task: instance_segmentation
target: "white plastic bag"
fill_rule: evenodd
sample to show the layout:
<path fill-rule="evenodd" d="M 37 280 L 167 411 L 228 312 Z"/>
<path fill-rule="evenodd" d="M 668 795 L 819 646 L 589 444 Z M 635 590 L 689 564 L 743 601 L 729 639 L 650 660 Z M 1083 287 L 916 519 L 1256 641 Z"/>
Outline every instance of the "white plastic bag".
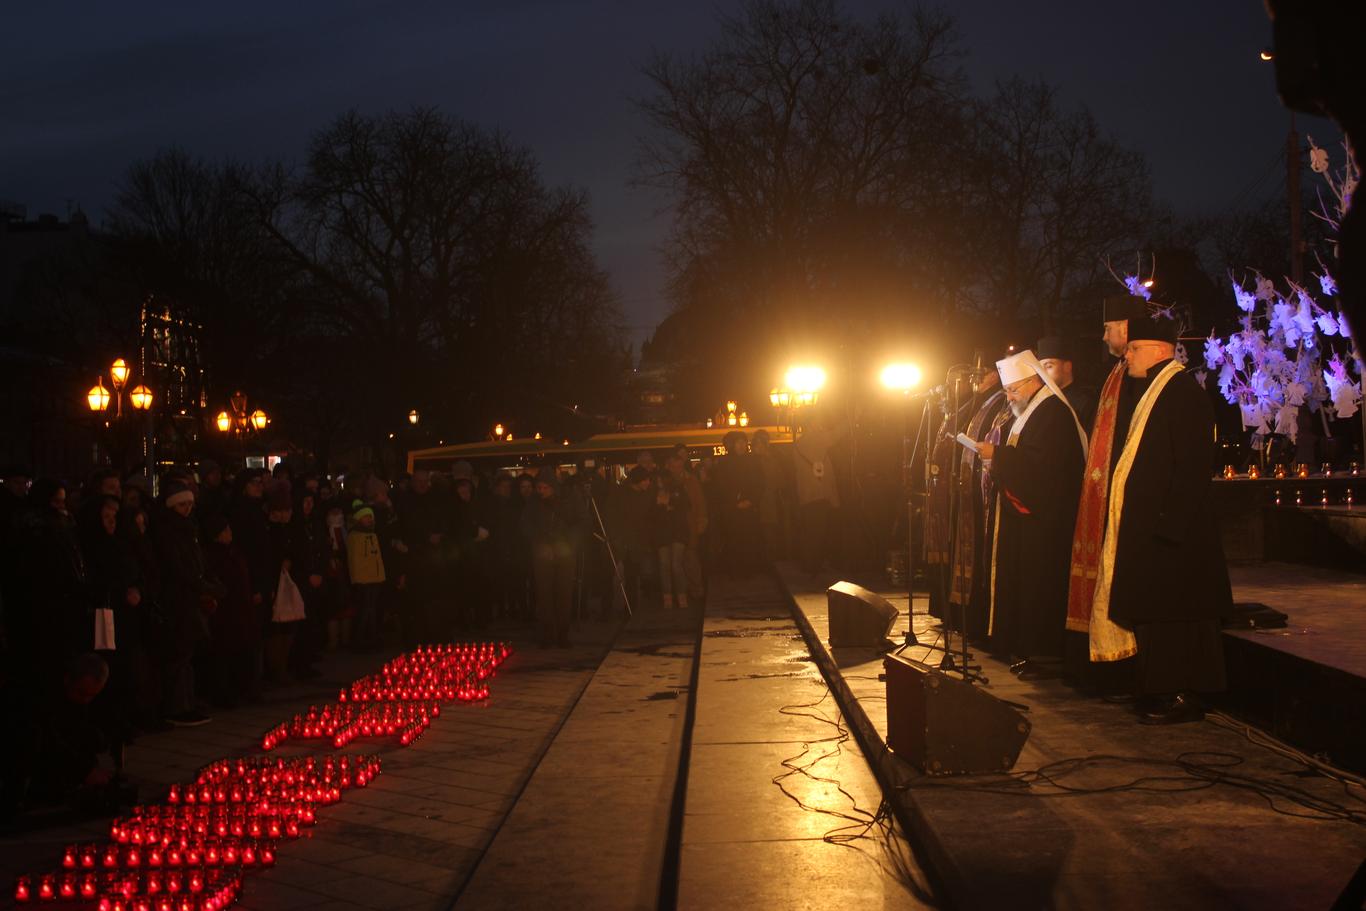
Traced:
<path fill-rule="evenodd" d="M 107 608 L 97 608 L 94 613 L 94 650 L 99 651 L 116 651 L 114 610 Z"/>
<path fill-rule="evenodd" d="M 283 623 L 299 621 L 305 619 L 305 607 L 302 595 L 288 572 L 282 568 L 280 575 L 276 595 L 272 609 L 272 622 Z"/>

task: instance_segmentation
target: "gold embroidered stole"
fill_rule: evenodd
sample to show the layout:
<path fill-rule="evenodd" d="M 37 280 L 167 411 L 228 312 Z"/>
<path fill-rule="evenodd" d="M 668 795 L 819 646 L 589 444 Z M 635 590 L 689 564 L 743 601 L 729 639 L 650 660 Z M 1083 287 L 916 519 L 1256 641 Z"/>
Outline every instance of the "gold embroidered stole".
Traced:
<path fill-rule="evenodd" d="M 1111 592 L 1126 485 L 1151 411 L 1165 386 L 1183 367 L 1173 360 L 1159 372 L 1137 403 L 1122 450 L 1111 479 L 1107 508 L 1105 533 L 1089 626 L 1091 660 L 1099 662 L 1116 661 L 1137 654 L 1136 640 L 1132 631 L 1115 623 L 1109 616 Z"/>

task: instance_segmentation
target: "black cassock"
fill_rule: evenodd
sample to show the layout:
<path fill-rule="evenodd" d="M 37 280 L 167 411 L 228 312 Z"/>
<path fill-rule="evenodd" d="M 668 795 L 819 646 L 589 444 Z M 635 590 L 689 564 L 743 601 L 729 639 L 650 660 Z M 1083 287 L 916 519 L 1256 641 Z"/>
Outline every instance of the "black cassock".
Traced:
<path fill-rule="evenodd" d="M 1211 502 L 1214 413 L 1208 398 L 1188 370 L 1173 375 L 1152 406 L 1125 487 L 1111 590 L 1110 618 L 1136 632 L 1139 693 L 1153 695 L 1186 692 L 1217 692 L 1224 688 L 1222 641 L 1218 619 L 1231 611 L 1231 590 L 1216 517 Z M 1136 383 L 1138 396 L 1169 361 L 1163 361 Z"/>
<path fill-rule="evenodd" d="M 992 642 L 994 651 L 1022 657 L 1062 657 L 1063 649 L 1072 543 L 1085 458 L 1073 412 L 1055 396 L 1048 396 L 1029 417 L 1014 447 L 996 448 L 990 468 L 1000 494 Z"/>

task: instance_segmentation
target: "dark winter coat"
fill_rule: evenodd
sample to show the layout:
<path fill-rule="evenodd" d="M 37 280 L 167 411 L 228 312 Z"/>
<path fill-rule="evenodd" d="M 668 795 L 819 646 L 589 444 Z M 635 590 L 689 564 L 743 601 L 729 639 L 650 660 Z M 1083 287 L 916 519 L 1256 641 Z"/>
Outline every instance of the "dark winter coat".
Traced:
<path fill-rule="evenodd" d="M 1054 395 L 1039 403 L 1014 445 L 996 447 L 990 468 L 1000 494 L 996 562 L 996 585 L 992 635 L 996 649 L 1016 656 L 1061 657 L 1065 630 L 1072 542 L 1085 459 L 1085 455 L 1072 411 Z"/>
<path fill-rule="evenodd" d="M 93 610 L 83 557 L 73 522 L 67 515 L 39 502 L 39 497 L 31 497 L 32 505 L 16 517 L 13 531 L 15 580 L 11 590 L 12 602 L 5 605 L 7 631 L 14 656 L 22 663 L 34 662 L 60 669 L 63 659 L 91 649 L 93 645 Z"/>
<path fill-rule="evenodd" d="M 204 599 L 215 593 L 206 576 L 206 569 L 200 544 L 198 522 L 165 508 L 158 517 L 153 530 L 161 573 L 161 607 L 164 620 L 162 628 L 166 646 L 177 651 L 188 651 L 208 636 L 208 626 L 203 610 Z"/>
<path fill-rule="evenodd" d="M 129 588 L 140 588 L 140 569 L 127 532 L 117 528 L 113 534 L 106 532 L 101 522 L 100 509 L 96 508 L 83 515 L 80 537 L 91 601 L 95 607 L 109 607 L 115 611 L 116 643 L 120 646 L 133 644 L 139 637 L 143 604 L 131 605 L 126 601 Z"/>
<path fill-rule="evenodd" d="M 1216 516 L 1211 501 L 1211 476 L 1215 460 L 1213 436 L 1214 414 L 1209 399 L 1189 371 L 1182 371 L 1171 378 L 1151 409 L 1125 488 L 1111 591 L 1110 617 L 1126 625 L 1148 621 L 1212 619 L 1228 614 L 1232 605 L 1231 589 Z M 1168 361 L 1155 365 L 1137 386 L 1140 395 Z"/>
<path fill-rule="evenodd" d="M 229 513 L 234 545 L 241 553 L 247 562 L 254 594 L 262 595 L 263 602 L 269 601 L 275 589 L 276 580 L 271 571 L 267 530 L 268 521 L 264 508 L 264 500 L 240 494 L 234 499 Z"/>
<path fill-rule="evenodd" d="M 259 610 L 251 603 L 252 593 L 250 574 L 246 559 L 234 545 L 214 541 L 205 548 L 205 559 L 208 572 L 220 587 L 220 596 L 217 600 L 217 606 L 209 619 L 215 649 L 229 652 L 252 646 L 260 641 L 262 629 Z"/>

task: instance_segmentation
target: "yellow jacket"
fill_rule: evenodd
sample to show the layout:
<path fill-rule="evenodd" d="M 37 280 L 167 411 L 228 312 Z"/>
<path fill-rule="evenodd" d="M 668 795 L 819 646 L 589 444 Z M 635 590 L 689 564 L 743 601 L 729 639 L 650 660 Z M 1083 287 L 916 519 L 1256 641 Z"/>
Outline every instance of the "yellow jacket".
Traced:
<path fill-rule="evenodd" d="M 353 584 L 382 584 L 386 579 L 379 538 L 376 532 L 355 528 L 347 534 L 347 554 L 350 579 Z"/>

